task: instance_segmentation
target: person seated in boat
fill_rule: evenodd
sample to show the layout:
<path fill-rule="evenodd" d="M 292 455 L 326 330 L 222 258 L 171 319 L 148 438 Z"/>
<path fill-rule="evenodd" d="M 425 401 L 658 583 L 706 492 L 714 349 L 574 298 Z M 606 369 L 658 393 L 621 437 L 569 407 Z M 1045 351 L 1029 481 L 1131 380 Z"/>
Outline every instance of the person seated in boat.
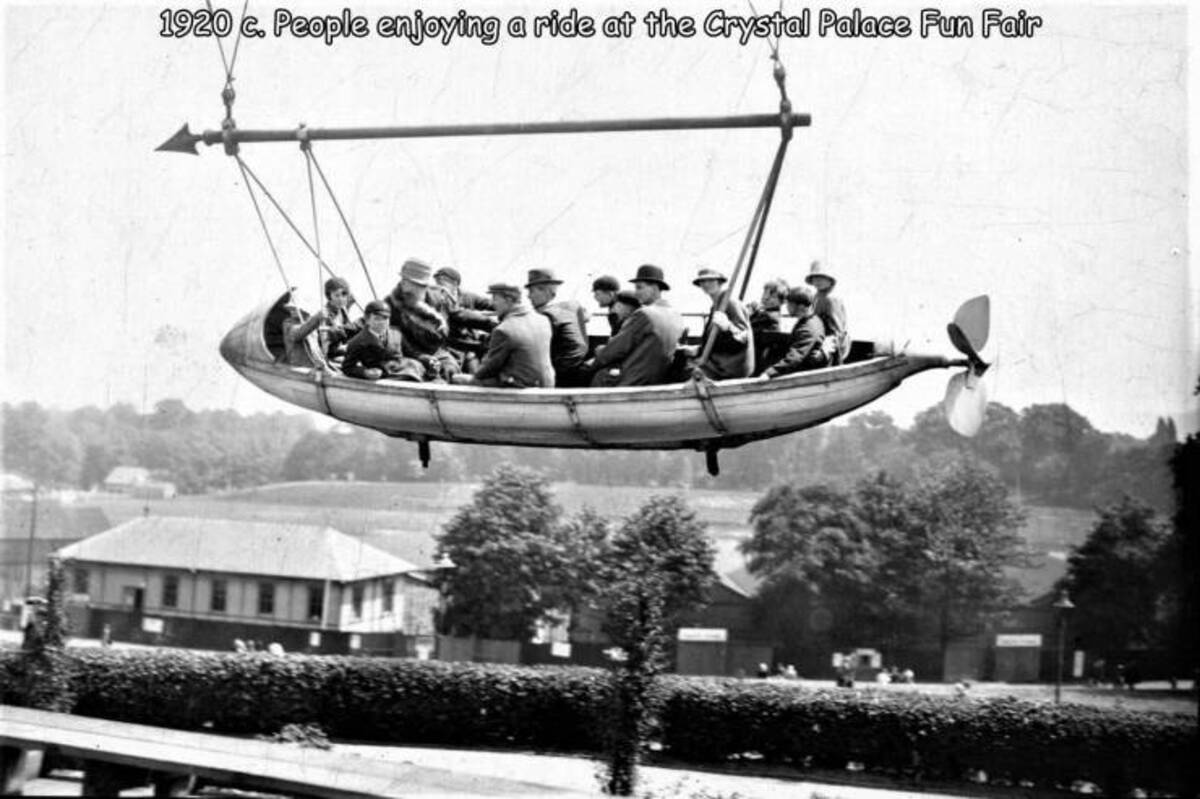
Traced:
<path fill-rule="evenodd" d="M 708 379 L 717 380 L 749 377 L 753 371 L 754 363 L 753 337 L 747 312 L 741 302 L 730 296 L 725 286 L 728 278 L 720 271 L 709 268 L 701 268 L 692 283 L 711 298 L 712 306 L 706 321 L 699 346 L 687 348 L 689 358 L 694 359 L 702 357 L 710 335 L 716 335 L 708 355 L 701 361 L 693 361 L 690 365 Z"/>
<path fill-rule="evenodd" d="M 632 281 L 635 294 L 642 305 L 621 325 L 620 331 L 603 346 L 597 349 L 596 355 L 588 365 L 596 372 L 591 386 L 602 387 L 649 385 L 664 383 L 669 379 L 677 346 L 684 329 L 683 318 L 666 301 L 662 294 L 670 289 L 661 268 L 647 264 L 639 267 Z"/>
<path fill-rule="evenodd" d="M 290 298 L 285 307 L 286 313 L 281 324 L 284 352 L 283 361 L 291 366 L 312 367 L 314 363 L 306 344 L 309 335 L 317 330 L 323 319 L 323 312 L 319 311 L 311 315 L 304 313 Z"/>
<path fill-rule="evenodd" d="M 822 343 L 825 337 L 825 330 L 821 319 L 816 315 L 814 306 L 815 292 L 809 286 L 800 286 L 790 289 L 787 298 L 788 314 L 796 319 L 790 338 L 790 348 L 785 356 L 767 368 L 761 376 L 763 380 L 799 371 L 820 368 L 827 365 L 826 357 L 822 349 Z"/>
<path fill-rule="evenodd" d="M 817 291 L 813 310 L 825 327 L 827 341 L 824 346 L 830 365 L 842 364 L 848 355 L 851 342 L 847 332 L 847 321 L 845 308 L 842 299 L 830 296 L 836 282 L 836 277 L 817 260 L 812 262 L 806 282 Z"/>
<path fill-rule="evenodd" d="M 551 326 L 547 317 L 532 310 L 521 298 L 521 289 L 516 285 L 505 283 L 491 284 L 488 290 L 501 321 L 492 332 L 487 350 L 473 375 L 459 374 L 452 379 L 455 384 L 508 388 L 554 387 L 554 373 L 550 358 Z"/>
<path fill-rule="evenodd" d="M 551 363 L 554 369 L 556 387 L 584 387 L 590 384 L 591 373 L 582 367 L 588 355 L 588 342 L 585 332 L 588 313 L 579 303 L 572 300 L 556 300 L 557 290 L 563 281 L 556 278 L 555 273 L 548 269 L 530 269 L 528 273 L 526 288 L 532 308 L 549 320 L 552 332 L 550 348 Z"/>
<path fill-rule="evenodd" d="M 363 319 L 351 321 L 349 309 L 354 300 L 348 282 L 343 278 L 334 276 L 325 281 L 324 292 L 326 300 L 323 310 L 323 319 L 318 331 L 322 352 L 329 361 L 344 355 L 346 343 L 363 328 L 365 323 Z"/>
<path fill-rule="evenodd" d="M 390 324 L 401 333 L 404 354 L 421 362 L 426 368 L 426 380 L 448 380 L 461 370 L 458 362 L 448 348 L 449 320 L 426 300 L 431 283 L 432 268 L 418 259 L 408 259 L 401 267 L 399 282 L 385 300 L 391 311 Z"/>
<path fill-rule="evenodd" d="M 789 290 L 789 284 L 782 278 L 776 278 L 766 282 L 763 286 L 760 300 L 749 304 L 748 309 L 751 329 L 754 333 L 777 332 L 781 331 L 781 310 Z"/>
<path fill-rule="evenodd" d="M 389 378 L 412 381 L 421 381 L 426 370 L 420 362 L 404 356 L 401 333 L 390 325 L 391 309 L 385 301 L 373 300 L 366 305 L 364 317 L 364 327 L 347 342 L 342 368 L 344 374 L 352 377 L 370 380 Z"/>
<path fill-rule="evenodd" d="M 441 267 L 432 275 L 436 284 L 429 289 L 429 303 L 446 317 L 449 325 L 450 352 L 458 361 L 463 371 L 473 372 L 477 362 L 476 352 L 486 346 L 487 335 L 497 324 L 494 307 L 490 299 L 461 289 L 461 276 L 457 269 L 450 267 Z"/>
<path fill-rule="evenodd" d="M 750 303 L 748 308 L 751 330 L 755 339 L 755 373 L 758 373 L 784 356 L 788 348 L 788 336 L 781 332 L 781 310 L 789 290 L 789 285 L 784 278 L 775 278 L 765 283 L 762 290 L 762 295 L 759 301 Z"/>
<path fill-rule="evenodd" d="M 641 307 L 641 303 L 634 292 L 630 290 L 621 290 L 616 293 L 611 312 L 610 313 L 616 316 L 618 329 L 637 309 Z"/>
<path fill-rule="evenodd" d="M 610 328 L 610 335 L 616 335 L 620 327 L 622 319 L 618 317 L 615 305 L 617 296 L 620 291 L 620 283 L 614 276 L 602 275 L 594 280 L 592 286 L 593 297 L 600 308 L 606 312 L 607 317 Z"/>

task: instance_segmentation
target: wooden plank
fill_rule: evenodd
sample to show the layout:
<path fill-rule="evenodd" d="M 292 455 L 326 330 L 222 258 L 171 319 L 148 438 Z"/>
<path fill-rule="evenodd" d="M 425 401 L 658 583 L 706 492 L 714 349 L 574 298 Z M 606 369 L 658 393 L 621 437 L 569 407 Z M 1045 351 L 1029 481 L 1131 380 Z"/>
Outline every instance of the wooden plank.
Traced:
<path fill-rule="evenodd" d="M 561 789 L 522 781 L 493 779 L 406 763 L 396 763 L 286 744 L 197 733 L 0 705 L 0 745 L 27 748 L 58 746 L 67 755 L 161 772 L 192 775 L 220 783 L 294 793 L 338 797 L 411 796 L 416 795 L 509 796 L 562 795 Z"/>

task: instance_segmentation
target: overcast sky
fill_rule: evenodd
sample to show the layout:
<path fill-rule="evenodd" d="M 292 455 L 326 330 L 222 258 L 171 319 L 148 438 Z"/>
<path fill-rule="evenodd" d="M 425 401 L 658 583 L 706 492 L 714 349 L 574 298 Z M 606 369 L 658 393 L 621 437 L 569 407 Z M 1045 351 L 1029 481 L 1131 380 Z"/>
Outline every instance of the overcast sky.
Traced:
<path fill-rule="evenodd" d="M 1101 429 L 1148 435 L 1157 417 L 1195 412 L 1191 390 L 1200 371 L 1199 287 L 1189 248 L 1188 21 L 1183 4 L 1012 5 L 1044 19 L 1031 38 L 982 37 L 979 4 L 942 7 L 974 20 L 974 36 L 960 38 L 848 39 L 831 35 L 784 39 L 781 49 L 795 110 L 813 114 L 813 126 L 795 133 L 751 286 L 753 296 L 768 276 L 800 281 L 814 257 L 835 269 L 855 336 L 891 338 L 913 350 L 951 352 L 943 328 L 960 302 L 982 292 L 992 296 L 992 339 L 984 356 L 999 360 L 992 398 L 1018 409 L 1034 403 L 1068 402 Z M 192 407 L 232 407 L 243 412 L 290 408 L 241 380 L 219 357 L 216 345 L 238 318 L 284 287 L 235 164 L 217 146 L 196 157 L 152 151 L 185 121 L 196 131 L 220 126 L 223 67 L 214 39 L 160 37 L 162 4 L 58 5 L 5 4 L 3 398 L 68 408 L 179 397 Z M 605 272 L 628 279 L 643 261 L 663 265 L 674 287 L 668 297 L 683 310 L 703 310 L 706 300 L 689 282 L 700 264 L 730 271 L 778 141 L 777 130 L 320 143 L 314 149 L 352 224 L 378 290 L 386 292 L 406 256 L 459 267 L 471 289 L 536 268 L 557 269 L 566 295 L 589 300 L 590 279 Z M 269 20 L 278 4 L 250 3 L 267 36 L 242 40 L 235 65 L 235 119 L 242 128 L 514 121 L 773 112 L 779 103 L 765 41 L 648 38 L 640 17 L 661 6 L 701 21 L 714 8 L 748 16 L 748 3 L 560 4 L 599 19 L 629 8 L 639 20 L 630 38 L 555 39 L 505 36 L 489 47 L 472 38 L 420 45 L 376 35 L 333 42 L 273 35 Z M 308 235 L 313 228 L 303 157 L 292 144 L 246 145 L 243 156 Z M 531 19 L 554 4 L 289 4 L 297 15 L 349 7 L 374 25 L 381 15 L 470 13 Z M 364 299 L 371 293 L 331 205 L 322 198 L 318 213 L 322 251 Z M 275 215 L 268 213 L 287 277 L 311 308 L 318 296 L 317 265 Z M 941 399 L 947 372 L 916 377 L 874 405 L 907 426 L 913 414 Z M 919 17 L 922 4 L 860 3 L 864 14 Z"/>

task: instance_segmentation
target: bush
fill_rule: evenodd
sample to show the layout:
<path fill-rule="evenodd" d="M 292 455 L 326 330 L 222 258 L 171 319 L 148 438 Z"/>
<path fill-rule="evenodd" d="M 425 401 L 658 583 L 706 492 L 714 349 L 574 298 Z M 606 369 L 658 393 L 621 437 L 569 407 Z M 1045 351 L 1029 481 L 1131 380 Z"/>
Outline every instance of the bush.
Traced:
<path fill-rule="evenodd" d="M 1027 781 L 1044 786 L 1066 785 L 1080 779 L 1104 785 L 1107 793 L 1123 795 L 1131 786 L 1184 794 L 1195 779 L 1196 724 L 1193 716 L 1111 710 L 1074 705 L 1051 705 L 1006 698 L 985 700 L 953 699 L 916 694 L 803 691 L 791 686 L 673 680 L 660 716 L 664 748 L 674 756 L 689 762 L 719 762 L 751 753 L 768 763 L 843 769 L 852 760 L 867 769 L 918 778 L 959 779 L 976 770 L 1015 783 Z"/>
<path fill-rule="evenodd" d="M 843 768 L 853 760 L 868 770 L 919 779 L 960 779 L 977 769 L 1015 784 L 1027 780 L 1042 787 L 1067 786 L 1078 779 L 1098 783 L 1111 795 L 1124 795 L 1133 786 L 1154 792 L 1190 794 L 1195 786 L 1197 733 L 1194 717 L 998 699 L 980 700 L 882 692 L 808 691 L 789 684 L 662 678 L 657 735 L 667 755 L 690 763 L 717 763 L 752 753 L 763 762 L 803 768 Z M 612 688 L 611 675 L 603 670 L 565 667 L 529 667 L 319 656 L 80 649 L 65 652 L 77 714 L 178 728 L 236 734 L 273 734 L 289 724 L 317 724 L 332 738 L 390 743 L 601 752 Z M 0 703 L 27 704 L 20 679 L 22 653 L 0 653 Z"/>

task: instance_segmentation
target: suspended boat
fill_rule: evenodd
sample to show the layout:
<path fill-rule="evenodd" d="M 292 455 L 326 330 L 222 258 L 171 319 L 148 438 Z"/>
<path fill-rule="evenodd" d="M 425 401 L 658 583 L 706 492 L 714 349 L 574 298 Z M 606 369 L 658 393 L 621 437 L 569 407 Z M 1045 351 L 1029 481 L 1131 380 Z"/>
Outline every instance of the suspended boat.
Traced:
<path fill-rule="evenodd" d="M 965 370 L 951 379 L 944 403 L 950 424 L 963 435 L 974 435 L 982 421 L 987 398 L 980 380 L 989 367 L 979 356 L 988 336 L 988 297 L 977 297 L 962 305 L 948 329 L 952 343 L 966 358 L 899 352 L 875 342 L 855 341 L 844 364 L 770 379 L 694 380 L 666 385 L 587 389 L 506 389 L 388 380 L 369 381 L 348 377 L 328 365 L 309 343 L 312 366 L 292 366 L 285 361 L 280 330 L 288 293 L 242 318 L 220 343 L 221 355 L 240 375 L 274 397 L 338 420 L 418 442 L 422 462 L 428 465 L 431 441 L 568 448 L 693 449 L 706 452 L 709 472 L 718 473 L 717 451 L 815 426 L 872 402 L 911 376 L 930 369 L 962 366 Z M 234 125 L 232 75 L 221 95 L 227 112 L 221 128 L 194 135 L 186 125 L 157 149 L 196 154 L 196 144 L 219 145 L 238 161 L 257 212 L 261 213 L 251 179 L 327 271 L 333 273 L 242 159 L 238 152 L 243 143 L 296 142 L 313 167 L 312 142 L 331 140 L 615 132 L 776 127 L 782 134 L 769 175 L 748 230 L 729 284 L 745 289 L 759 246 L 784 157 L 794 129 L 810 125 L 810 116 L 793 112 L 785 90 L 783 68 L 776 59 L 775 78 L 781 92 L 780 113 L 724 117 L 632 119 L 462 125 L 326 129 L 244 130 Z M 705 359 L 714 339 L 700 342 Z M 336 207 L 336 199 L 316 164 Z"/>

